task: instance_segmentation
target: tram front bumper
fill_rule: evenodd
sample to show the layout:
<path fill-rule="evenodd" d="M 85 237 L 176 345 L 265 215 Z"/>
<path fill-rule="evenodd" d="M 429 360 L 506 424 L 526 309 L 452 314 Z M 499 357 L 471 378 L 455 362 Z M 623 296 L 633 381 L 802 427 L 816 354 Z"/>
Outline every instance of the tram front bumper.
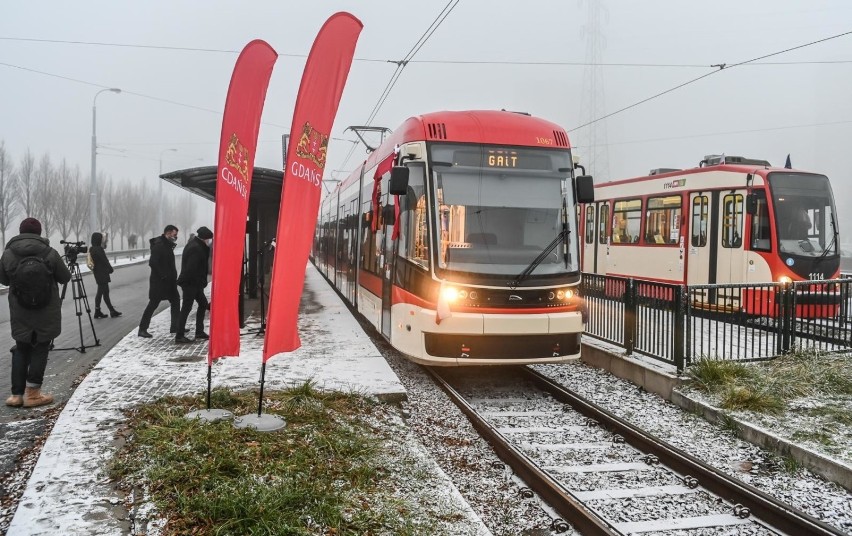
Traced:
<path fill-rule="evenodd" d="M 584 326 L 580 311 L 537 314 L 498 314 L 454 313 L 437 324 L 434 311 L 421 310 L 420 325 L 422 329 L 425 355 L 441 358 L 469 359 L 502 362 L 509 360 L 556 361 L 578 356 L 580 352 L 580 341 Z"/>

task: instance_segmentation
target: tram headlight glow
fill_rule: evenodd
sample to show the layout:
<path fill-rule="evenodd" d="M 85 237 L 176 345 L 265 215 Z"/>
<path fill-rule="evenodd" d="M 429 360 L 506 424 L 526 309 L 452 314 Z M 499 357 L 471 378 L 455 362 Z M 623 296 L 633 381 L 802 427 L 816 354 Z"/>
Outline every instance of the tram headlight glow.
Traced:
<path fill-rule="evenodd" d="M 564 292 L 564 299 L 566 300 L 570 300 L 574 295 L 574 294 L 573 290 L 569 289 L 565 289 Z"/>
<path fill-rule="evenodd" d="M 563 290 L 558 290 L 556 294 L 557 299 L 561 300 L 563 299 L 565 294 Z"/>
<path fill-rule="evenodd" d="M 478 297 L 478 293 L 475 291 L 470 291 L 469 296 L 470 299 L 472 300 L 476 300 Z"/>
<path fill-rule="evenodd" d="M 442 296 L 441 294 L 442 299 L 449 303 L 455 302 L 459 297 L 459 290 L 453 287 L 445 287 L 442 291 Z"/>
<path fill-rule="evenodd" d="M 548 293 L 548 300 L 553 300 L 555 298 L 556 294 L 552 291 Z"/>
<path fill-rule="evenodd" d="M 778 282 L 786 285 L 792 283 L 792 279 L 790 277 L 786 276 L 781 276 L 778 278 Z"/>

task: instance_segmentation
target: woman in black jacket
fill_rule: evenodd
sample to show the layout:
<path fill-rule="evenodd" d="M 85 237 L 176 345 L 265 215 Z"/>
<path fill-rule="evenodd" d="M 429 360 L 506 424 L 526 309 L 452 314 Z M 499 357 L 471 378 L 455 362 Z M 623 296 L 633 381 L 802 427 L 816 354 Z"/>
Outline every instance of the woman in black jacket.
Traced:
<path fill-rule="evenodd" d="M 102 298 L 110 312 L 109 317 L 118 317 L 123 314 L 116 310 L 111 303 L 109 293 L 110 274 L 114 271 L 108 260 L 102 245 L 103 241 L 103 234 L 96 232 L 91 235 L 91 245 L 89 251 L 93 264 L 92 270 L 97 284 L 97 290 L 95 298 L 95 311 L 94 318 L 98 319 L 108 317 L 102 312 L 100 307 Z"/>

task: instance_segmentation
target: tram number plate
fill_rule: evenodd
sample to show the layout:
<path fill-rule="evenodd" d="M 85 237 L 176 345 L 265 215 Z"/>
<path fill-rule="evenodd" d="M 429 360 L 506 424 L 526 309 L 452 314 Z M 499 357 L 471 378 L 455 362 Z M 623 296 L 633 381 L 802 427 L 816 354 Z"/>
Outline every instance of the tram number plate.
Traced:
<path fill-rule="evenodd" d="M 824 273 L 813 272 L 809 274 L 809 279 L 812 280 L 822 280 L 826 279 Z"/>

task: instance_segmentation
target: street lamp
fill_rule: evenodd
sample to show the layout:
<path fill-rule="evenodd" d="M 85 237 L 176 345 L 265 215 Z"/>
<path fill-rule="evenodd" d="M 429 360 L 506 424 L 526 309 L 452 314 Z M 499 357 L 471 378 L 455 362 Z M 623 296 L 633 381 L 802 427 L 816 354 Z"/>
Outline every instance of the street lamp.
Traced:
<path fill-rule="evenodd" d="M 158 219 L 158 230 L 160 227 L 164 227 L 163 220 L 163 211 L 162 180 L 161 176 L 163 172 L 163 154 L 167 152 L 177 152 L 177 148 L 168 148 L 161 151 L 159 161 L 158 190 L 158 207 L 157 211 Z"/>
<path fill-rule="evenodd" d="M 98 95 L 104 92 L 120 93 L 122 89 L 116 88 L 109 88 L 98 91 L 93 98 L 92 115 L 92 133 L 91 156 L 91 174 L 90 195 L 89 218 L 89 236 L 98 230 L 97 219 L 97 189 L 96 178 L 97 174 L 96 169 L 97 142 L 96 141 L 96 102 Z"/>

